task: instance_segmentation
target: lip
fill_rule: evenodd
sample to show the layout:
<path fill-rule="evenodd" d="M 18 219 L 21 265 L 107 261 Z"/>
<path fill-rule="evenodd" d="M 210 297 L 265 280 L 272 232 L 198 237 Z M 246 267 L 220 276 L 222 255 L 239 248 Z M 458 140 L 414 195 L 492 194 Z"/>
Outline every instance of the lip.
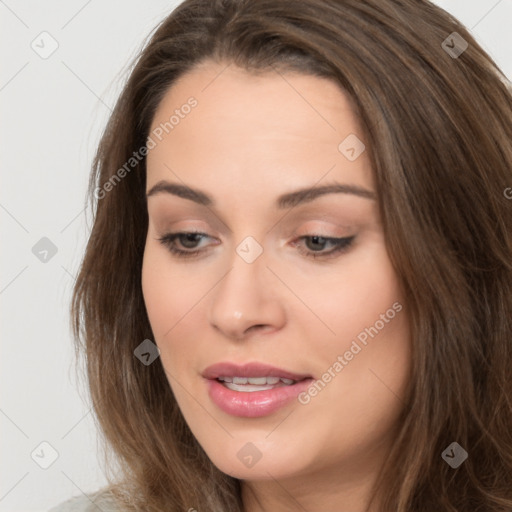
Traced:
<path fill-rule="evenodd" d="M 255 377 L 269 377 L 267 376 L 285 378 L 293 380 L 301 380 L 312 377 L 308 374 L 299 374 L 295 373 L 263 363 L 255 362 L 240 365 L 229 362 L 221 362 L 208 367 L 203 371 L 202 376 L 207 379 L 215 379 L 222 376 Z"/>
<path fill-rule="evenodd" d="M 213 365 L 205 369 L 202 375 L 206 380 L 210 399 L 223 411 L 228 414 L 239 417 L 254 418 L 269 415 L 294 401 L 301 392 L 306 390 L 314 379 L 308 374 L 299 374 L 261 363 L 251 363 L 242 365 L 226 362 Z M 273 389 L 251 392 L 242 392 L 229 389 L 215 379 L 222 376 L 257 377 L 269 376 L 290 379 L 299 381 L 292 385 L 278 387 Z"/>

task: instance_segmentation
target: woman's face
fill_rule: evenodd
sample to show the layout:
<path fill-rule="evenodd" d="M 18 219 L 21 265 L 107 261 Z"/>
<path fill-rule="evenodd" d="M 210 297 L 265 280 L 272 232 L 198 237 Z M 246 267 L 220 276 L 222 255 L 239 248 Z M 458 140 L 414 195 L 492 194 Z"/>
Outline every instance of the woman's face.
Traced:
<path fill-rule="evenodd" d="M 245 480 L 285 479 L 304 475 L 325 474 L 331 470 L 350 479 L 373 473 L 393 441 L 393 430 L 406 393 L 410 366 L 410 336 L 400 285 L 386 249 L 369 157 L 359 123 L 346 96 L 334 83 L 326 79 L 292 73 L 255 76 L 234 67 L 209 62 L 183 76 L 164 96 L 151 126 L 152 147 L 146 160 L 149 224 L 141 276 L 145 303 L 165 373 L 187 424 L 214 464 L 223 472 Z M 320 190 L 332 185 L 345 186 L 327 193 L 295 193 L 310 187 Z M 170 238 L 164 243 L 158 239 L 175 232 L 200 233 Z M 170 249 L 200 253 L 184 258 Z M 224 384 L 215 377 L 226 377 Z"/>

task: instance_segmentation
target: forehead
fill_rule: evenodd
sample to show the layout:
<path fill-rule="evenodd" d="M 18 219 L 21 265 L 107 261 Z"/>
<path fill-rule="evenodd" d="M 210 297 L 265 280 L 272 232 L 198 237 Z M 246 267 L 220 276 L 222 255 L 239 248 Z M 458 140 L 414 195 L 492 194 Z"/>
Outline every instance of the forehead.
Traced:
<path fill-rule="evenodd" d="M 191 96 L 197 97 L 204 115 L 212 114 L 212 110 L 217 111 L 221 104 L 227 115 L 234 112 L 247 115 L 253 119 L 265 117 L 266 114 L 285 114 L 287 118 L 294 119 L 298 117 L 305 118 L 317 125 L 322 122 L 336 131 L 335 117 L 340 115 L 356 124 L 358 120 L 355 114 L 352 99 L 332 79 L 293 72 L 285 72 L 276 70 L 254 73 L 237 67 L 233 64 L 207 61 L 180 76 L 168 90 L 157 111 L 152 126 L 168 119 L 168 115 L 185 102 Z"/>
<path fill-rule="evenodd" d="M 148 190 L 157 180 L 179 178 L 184 182 L 213 190 L 221 188 L 228 194 L 227 187 L 233 192 L 245 191 L 253 194 L 263 186 L 269 191 L 275 187 L 276 192 L 318 184 L 324 179 L 372 188 L 373 183 L 367 151 L 351 162 L 340 149 L 340 145 L 347 137 L 355 135 L 363 139 L 361 127 L 350 97 L 335 83 L 328 79 L 303 74 L 272 71 L 256 75 L 229 64 L 207 62 L 180 77 L 167 92 L 156 111 L 151 127 L 151 134 L 160 128 L 162 138 L 148 154 Z M 196 101 L 193 108 L 183 107 L 190 103 L 190 97 Z M 169 121 L 174 116 L 172 126 Z"/>

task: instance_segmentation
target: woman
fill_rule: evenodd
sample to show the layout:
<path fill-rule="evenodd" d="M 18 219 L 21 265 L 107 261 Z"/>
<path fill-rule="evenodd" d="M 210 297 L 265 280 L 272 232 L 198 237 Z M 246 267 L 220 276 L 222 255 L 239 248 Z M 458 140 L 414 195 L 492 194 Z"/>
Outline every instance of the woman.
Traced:
<path fill-rule="evenodd" d="M 114 455 L 121 469 L 109 475 L 110 485 L 91 497 L 68 502 L 53 510 L 192 511 L 245 511 L 337 510 L 341 512 L 512 511 L 512 264 L 512 99 L 510 85 L 496 65 L 461 24 L 430 2 L 405 0 L 260 0 L 186 0 L 161 25 L 139 57 L 101 140 L 89 186 L 96 216 L 73 297 L 72 312 L 77 346 L 85 356 L 90 389 L 108 455 Z"/>

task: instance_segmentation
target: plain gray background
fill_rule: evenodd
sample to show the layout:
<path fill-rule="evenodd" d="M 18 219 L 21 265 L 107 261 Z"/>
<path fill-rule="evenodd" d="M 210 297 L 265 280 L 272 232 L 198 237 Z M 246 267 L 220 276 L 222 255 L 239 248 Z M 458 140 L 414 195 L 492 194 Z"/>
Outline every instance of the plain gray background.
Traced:
<path fill-rule="evenodd" d="M 1 393 L 0 411 L 2 463 L 0 477 L 0 512 L 43 511 L 72 496 L 93 492 L 106 483 L 97 458 L 96 432 L 86 392 L 76 379 L 68 312 L 70 295 L 90 227 L 90 214 L 84 212 L 86 184 L 95 147 L 124 79 L 122 73 L 154 27 L 180 2 L 173 1 L 97 0 L 44 1 L 0 0 L 1 67 L 0 73 L 1 135 L 0 139 L 2 180 L 0 207 L 2 238 L 2 272 L 0 280 L 0 296 L 2 312 Z M 508 77 L 512 78 L 512 0 L 437 0 L 438 4 L 461 20 L 496 61 Z M 49 239 L 56 252 L 40 253 L 51 245 L 43 237 Z M 58 44 L 56 50 L 49 56 L 45 54 Z"/>

